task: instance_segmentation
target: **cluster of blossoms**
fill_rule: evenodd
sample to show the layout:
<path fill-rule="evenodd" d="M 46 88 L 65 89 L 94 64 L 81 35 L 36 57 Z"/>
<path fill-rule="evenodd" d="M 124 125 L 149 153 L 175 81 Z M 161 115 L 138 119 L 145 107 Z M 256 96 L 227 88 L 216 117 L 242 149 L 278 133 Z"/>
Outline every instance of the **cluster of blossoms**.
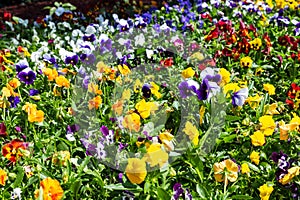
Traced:
<path fill-rule="evenodd" d="M 292 83 L 287 93 L 288 98 L 286 100 L 287 106 L 288 104 L 291 108 L 295 109 L 298 109 L 299 108 L 300 98 L 299 93 L 300 95 L 300 88 L 296 83 Z"/>
<path fill-rule="evenodd" d="M 22 183 L 11 192 L 11 199 L 21 199 L 21 193 L 35 184 L 35 198 L 54 200 L 69 198 L 78 191 L 85 195 L 93 191 L 82 184 L 80 191 L 75 183 L 87 183 L 86 178 L 82 178 L 82 171 L 87 172 L 84 176 L 97 178 L 97 184 L 105 172 L 89 169 L 94 163 L 84 166 L 85 162 L 80 166 L 72 157 L 88 158 L 92 156 L 103 163 L 111 161 L 116 169 L 124 171 L 129 182 L 133 184 L 143 184 L 153 190 L 155 184 L 149 186 L 149 182 L 156 180 L 152 178 L 151 169 L 166 169 L 179 146 L 190 146 L 198 152 L 204 130 L 208 127 L 210 114 L 205 110 L 220 111 L 211 106 L 210 100 L 216 98 L 223 92 L 227 100 L 231 102 L 228 110 L 230 122 L 223 128 L 216 150 L 228 151 L 231 158 L 213 164 L 213 171 L 216 182 L 224 183 L 226 189 L 230 182 L 252 180 L 254 173 L 261 174 L 267 172 L 266 176 L 256 176 L 260 198 L 266 200 L 280 193 L 284 187 L 290 189 L 293 199 L 299 198 L 299 184 L 296 179 L 300 172 L 296 162 L 281 152 L 272 154 L 272 159 L 277 165 L 275 169 L 268 168 L 263 160 L 274 143 L 282 149 L 287 145 L 298 140 L 300 118 L 295 114 L 288 124 L 278 120 L 287 118 L 279 102 L 281 98 L 279 92 L 286 89 L 283 83 L 293 81 L 288 91 L 286 104 L 297 113 L 299 106 L 299 94 L 300 88 L 297 84 L 297 69 L 300 59 L 299 41 L 300 25 L 297 17 L 291 18 L 299 13 L 299 1 L 269 0 L 265 1 L 231 0 L 224 2 L 217 0 L 196 0 L 193 5 L 190 1 L 179 0 L 177 5 L 172 6 L 167 4 L 160 10 L 151 10 L 123 20 L 114 13 L 110 21 L 101 15 L 88 25 L 80 25 L 89 23 L 85 16 L 59 5 L 50 15 L 37 20 L 26 38 L 32 37 L 31 41 L 23 39 L 21 33 L 9 39 L 14 48 L 0 50 L 0 77 L 1 81 L 0 106 L 1 110 L 0 137 L 7 139 L 2 146 L 3 159 L 13 166 L 25 165 L 21 167 L 0 169 L 0 185 L 8 188 L 14 178 L 11 171 L 22 171 L 30 181 L 27 186 Z M 183 107 L 191 104 L 193 97 L 197 99 L 195 109 L 197 114 L 192 113 L 182 118 L 182 135 L 176 133 L 176 126 L 180 117 L 178 102 L 183 102 Z M 187 189 L 177 182 L 166 194 L 173 194 L 172 199 L 191 199 L 197 191 Z M 261 179 L 267 176 L 272 179 L 272 169 L 280 186 L 275 188 Z M 4 20 L 13 33 L 18 25 L 11 23 L 12 16 L 5 12 Z M 205 41 L 204 46 L 214 58 L 207 59 L 197 41 Z M 291 80 L 277 81 L 285 70 L 290 70 Z M 171 35 L 176 31 L 183 33 L 183 38 L 171 37 L 165 40 L 163 36 Z M 54 173 L 41 173 L 51 161 Z M 27 29 L 29 23 L 19 18 L 18 23 L 23 29 Z M 86 131 L 86 127 L 93 129 L 90 125 L 96 121 L 100 121 L 95 130 Z M 73 106 L 75 98 L 70 97 L 72 92 L 80 99 L 78 105 Z M 147 27 L 152 27 L 154 36 L 148 39 Z M 162 80 L 155 80 L 161 73 L 170 73 Z M 241 151 L 229 151 L 235 145 L 241 145 Z M 169 116 L 165 126 L 161 128 L 164 118 L 159 115 Z M 116 180 L 108 175 L 105 184 L 111 181 L 113 185 Z M 34 151 L 30 151 L 30 145 L 29 140 L 34 140 Z M 250 158 L 249 162 L 238 160 L 239 156 Z M 267 28 L 281 29 L 278 34 L 268 30 Z M 82 119 L 86 124 L 74 122 L 73 118 Z M 197 171 L 197 175 L 211 184 L 209 180 Z M 135 156 L 127 155 L 125 151 L 136 151 Z M 64 193 L 63 187 L 75 189 Z M 80 170 L 80 175 L 74 175 L 76 167 Z M 183 169 L 176 179 L 189 170 Z M 246 117 L 241 124 L 233 122 Z M 87 112 L 93 113 L 94 118 L 88 118 Z M 244 125 L 248 130 L 239 135 Z M 165 45 L 173 47 L 175 51 L 161 46 Z M 35 166 L 37 162 L 43 165 L 43 169 Z M 123 36 L 114 41 L 111 36 Z M 296 144 L 290 151 L 298 151 Z M 101 191 L 105 191 L 107 186 L 101 185 Z M 250 194 L 251 187 L 243 190 Z M 120 189 L 119 185 L 107 187 Z M 93 65 L 97 69 L 90 74 Z M 80 112 L 82 101 L 84 113 Z M 85 148 L 81 154 L 80 144 Z M 62 178 L 61 183 L 53 177 Z M 188 33 L 192 35 L 191 41 L 185 42 L 190 39 Z M 40 184 L 33 181 L 41 179 Z M 137 35 L 130 34 L 137 30 Z M 159 196 L 155 190 L 152 194 Z M 228 133 L 227 139 L 222 137 Z M 145 191 L 143 195 L 151 195 Z M 1 29 L 5 26 L 0 22 Z M 137 75 L 135 70 L 142 72 Z M 249 138 L 248 133 L 254 132 Z M 240 167 L 233 158 L 237 159 Z M 0 38 L 7 36 L 0 34 Z M 26 135 L 22 134 L 21 127 Z M 77 90 L 76 86 L 83 90 Z"/>
<path fill-rule="evenodd" d="M 285 186 L 291 190 L 292 196 L 294 199 L 298 199 L 298 198 L 300 194 L 298 189 L 295 183 L 292 183 L 292 179 L 300 174 L 300 167 L 298 166 L 292 166 L 295 161 L 296 160 L 291 159 L 287 154 L 284 154 L 281 150 L 279 153 L 275 152 L 273 152 L 271 158 L 277 166 L 278 168 L 276 172 L 276 180 L 281 184 Z"/>

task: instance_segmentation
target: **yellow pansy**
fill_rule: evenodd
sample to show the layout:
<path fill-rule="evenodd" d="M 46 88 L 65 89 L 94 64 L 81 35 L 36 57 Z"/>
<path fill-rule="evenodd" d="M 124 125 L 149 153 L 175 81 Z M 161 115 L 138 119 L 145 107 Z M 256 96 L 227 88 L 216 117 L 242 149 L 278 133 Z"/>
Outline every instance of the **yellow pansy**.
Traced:
<path fill-rule="evenodd" d="M 273 190 L 273 187 L 271 186 L 267 186 L 269 185 L 265 184 L 259 187 L 260 195 L 261 200 L 269 200 L 269 198 Z"/>
<path fill-rule="evenodd" d="M 221 182 L 225 181 L 225 184 L 227 184 L 228 180 L 231 182 L 233 182 L 237 180 L 238 176 L 238 165 L 230 159 L 227 159 L 221 162 L 213 164 L 214 176 L 217 182 Z M 227 180 L 225 180 L 225 172 L 226 174 L 227 172 Z M 225 171 L 225 167 L 226 169 L 226 173 Z"/>
<path fill-rule="evenodd" d="M 198 145 L 199 139 L 199 132 L 196 127 L 197 126 L 194 126 L 191 122 L 187 121 L 185 125 L 185 128 L 183 130 L 184 133 L 189 136 L 189 139 L 193 141 L 191 142 L 195 145 Z"/>
<path fill-rule="evenodd" d="M 156 96 L 157 99 L 161 98 L 162 95 L 159 91 L 159 86 L 153 82 L 150 83 L 151 87 L 150 90 L 151 88 L 151 93 L 155 96 Z"/>
<path fill-rule="evenodd" d="M 152 112 L 158 109 L 158 107 L 155 102 L 146 102 L 144 99 L 142 100 L 141 101 L 137 103 L 135 107 L 143 119 L 145 119 L 149 117 L 151 112 Z"/>
<path fill-rule="evenodd" d="M 284 175 L 285 176 L 278 181 L 283 185 L 285 185 L 291 182 L 291 181 L 294 177 L 299 175 L 300 171 L 300 167 L 298 166 L 294 166 L 296 167 L 293 167 L 289 169 L 288 168 L 288 173 Z"/>
<path fill-rule="evenodd" d="M 165 152 L 162 148 L 161 144 L 157 143 L 152 143 L 147 149 L 147 153 L 144 158 L 145 158 L 145 161 L 150 164 L 151 167 L 158 165 L 160 166 L 160 168 L 164 166 L 164 164 L 166 164 L 168 160 L 168 153 Z"/>
<path fill-rule="evenodd" d="M 129 88 L 127 89 L 125 89 L 122 94 L 122 100 L 129 100 L 131 96 L 131 92 Z"/>
<path fill-rule="evenodd" d="M 128 67 L 128 66 L 124 64 L 122 65 L 118 65 L 118 68 L 121 74 L 125 76 L 129 74 L 130 72 L 131 74 L 131 71 Z"/>
<path fill-rule="evenodd" d="M 259 152 L 253 151 L 250 155 L 250 160 L 253 162 L 257 165 L 258 165 L 260 161 L 259 158 L 260 160 L 260 156 Z"/>
<path fill-rule="evenodd" d="M 247 163 L 243 163 L 241 166 L 241 173 L 244 174 L 249 174 L 250 170 L 248 164 Z"/>
<path fill-rule="evenodd" d="M 129 158 L 128 161 L 128 163 L 125 170 L 126 175 L 131 183 L 135 184 L 139 184 L 143 182 L 145 179 L 147 175 L 146 165 L 145 161 L 138 158 Z"/>
<path fill-rule="evenodd" d="M 195 71 L 191 68 L 193 67 L 190 67 L 182 71 L 182 74 L 183 78 L 190 78 L 194 76 L 195 75 Z"/>
<path fill-rule="evenodd" d="M 223 86 L 230 82 L 230 76 L 231 76 L 230 72 L 225 69 L 226 68 L 221 68 L 219 71 L 220 76 L 221 74 L 222 79 L 220 85 L 221 86 Z"/>
<path fill-rule="evenodd" d="M 122 124 L 126 129 L 127 127 L 130 131 L 135 130 L 133 131 L 138 132 L 140 128 L 141 123 L 140 121 L 140 117 L 139 115 L 135 113 L 131 113 L 131 114 L 125 116 L 123 121 Z"/>
<path fill-rule="evenodd" d="M 252 144 L 252 145 L 257 146 L 263 146 L 265 143 L 265 138 L 264 134 L 260 131 L 256 131 L 255 133 L 254 131 L 254 134 L 250 136 Z"/>
<path fill-rule="evenodd" d="M 261 124 L 262 125 L 260 129 L 263 133 L 265 136 L 269 136 L 273 134 L 274 131 L 276 126 L 274 121 L 270 115 L 267 115 L 260 117 L 259 120 Z"/>
<path fill-rule="evenodd" d="M 240 61 L 240 65 L 245 68 L 250 68 L 251 67 L 253 62 L 252 60 L 248 55 L 247 57 L 243 57 Z"/>
<path fill-rule="evenodd" d="M 249 104 L 252 109 L 256 109 L 256 108 L 259 104 L 262 98 L 262 97 L 257 94 L 253 97 L 248 97 L 246 100 L 247 104 L 248 102 Z"/>
<path fill-rule="evenodd" d="M 134 92 L 137 93 L 139 92 L 141 87 L 143 86 L 140 80 L 138 78 L 135 82 L 134 87 Z"/>
<path fill-rule="evenodd" d="M 275 95 L 275 87 L 271 84 L 263 84 L 264 91 L 265 89 L 269 94 L 270 95 Z"/>
<path fill-rule="evenodd" d="M 252 49 L 256 50 L 260 50 L 258 49 L 262 46 L 262 42 L 260 38 L 255 38 L 255 39 L 249 42 L 249 44 L 250 44 Z"/>

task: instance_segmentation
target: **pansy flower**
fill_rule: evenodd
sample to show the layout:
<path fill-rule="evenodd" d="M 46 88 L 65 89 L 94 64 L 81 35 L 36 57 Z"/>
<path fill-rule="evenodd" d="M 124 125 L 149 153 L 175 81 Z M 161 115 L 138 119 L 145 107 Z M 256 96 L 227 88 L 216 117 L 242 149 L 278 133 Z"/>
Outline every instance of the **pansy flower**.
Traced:
<path fill-rule="evenodd" d="M 61 186 L 60 185 L 59 181 L 56 180 L 49 177 L 48 177 L 44 179 L 40 182 L 40 189 L 37 190 L 33 193 L 35 193 L 35 197 L 38 198 L 40 194 L 39 195 L 40 191 L 44 192 L 42 194 L 42 199 L 47 200 L 58 200 L 62 199 L 63 195 L 63 191 L 64 192 Z"/>
<path fill-rule="evenodd" d="M 248 88 L 243 88 L 238 91 L 234 93 L 233 92 L 232 99 L 232 104 L 234 107 L 238 106 L 242 106 L 247 98 L 248 98 Z"/>
<path fill-rule="evenodd" d="M 145 179 L 147 175 L 146 163 L 145 162 L 143 159 L 135 158 L 129 158 L 128 161 L 128 163 L 125 170 L 126 175 L 130 182 L 134 184 L 138 184 L 142 183 Z"/>
<path fill-rule="evenodd" d="M 10 103 L 10 107 L 16 108 L 14 107 L 16 107 L 19 102 L 20 104 L 20 98 L 18 96 L 14 97 L 10 96 L 9 98 L 8 96 L 8 100 Z"/>
<path fill-rule="evenodd" d="M 65 59 L 65 63 L 68 64 L 72 64 L 73 66 L 77 64 L 78 62 L 78 57 L 75 53 L 74 55 L 67 56 Z"/>
<path fill-rule="evenodd" d="M 29 67 L 29 65 L 27 61 L 28 60 L 21 60 L 17 63 L 16 64 L 16 69 L 17 73 L 18 73 L 25 69 Z"/>
<path fill-rule="evenodd" d="M 28 146 L 28 144 L 18 139 L 15 139 L 10 142 L 6 144 L 4 144 L 2 148 L 2 152 L 3 156 L 9 160 L 14 163 L 23 155 L 22 151 L 20 149 L 26 150 Z"/>
<path fill-rule="evenodd" d="M 28 67 L 24 69 L 18 73 L 18 77 L 20 81 L 28 85 L 33 83 L 36 78 L 36 73 L 33 71 Z"/>
<path fill-rule="evenodd" d="M 95 42 L 94 41 L 96 40 L 96 36 L 93 34 L 89 34 L 91 35 L 85 35 L 82 37 L 83 41 Z"/>
<path fill-rule="evenodd" d="M 0 124 L 0 137 L 6 137 L 7 135 L 6 126 L 4 122 L 3 122 L 1 123 Z"/>

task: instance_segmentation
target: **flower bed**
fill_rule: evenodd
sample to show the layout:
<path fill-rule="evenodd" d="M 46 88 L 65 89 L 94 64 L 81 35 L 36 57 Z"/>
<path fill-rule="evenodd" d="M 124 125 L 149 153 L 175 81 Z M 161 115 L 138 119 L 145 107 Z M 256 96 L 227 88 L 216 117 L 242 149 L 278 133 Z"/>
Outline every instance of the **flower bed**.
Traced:
<path fill-rule="evenodd" d="M 299 79 L 299 2 L 277 0 L 264 2 L 240 1 L 179 1 L 173 5 L 166 4 L 158 9 L 151 9 L 124 19 L 116 14 L 107 15 L 91 12 L 84 15 L 69 4 L 56 3 L 54 8 L 49 7 L 49 15 L 31 22 L 17 17 L 5 16 L 1 26 L 0 57 L 1 70 L 0 115 L 0 134 L 2 154 L 0 161 L 0 198 L 9 199 L 202 199 L 299 199 L 299 155 L 299 96 L 300 92 Z"/>

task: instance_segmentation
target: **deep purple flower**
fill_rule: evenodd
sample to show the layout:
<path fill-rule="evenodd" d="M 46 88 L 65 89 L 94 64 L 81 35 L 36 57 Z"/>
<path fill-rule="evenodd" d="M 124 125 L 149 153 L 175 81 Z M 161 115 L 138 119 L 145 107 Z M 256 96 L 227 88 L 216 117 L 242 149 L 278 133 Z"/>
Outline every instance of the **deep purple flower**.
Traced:
<path fill-rule="evenodd" d="M 288 172 L 287 170 L 278 169 L 275 173 L 276 180 L 278 181 L 284 177 Z"/>
<path fill-rule="evenodd" d="M 10 96 L 9 98 L 8 96 L 8 101 L 9 101 L 11 105 L 9 106 L 15 108 L 16 107 L 19 102 L 20 104 L 20 99 L 17 95 L 16 97 Z"/>
<path fill-rule="evenodd" d="M 72 64 L 73 66 L 77 64 L 78 62 L 78 57 L 75 53 L 73 56 L 67 56 L 65 60 L 65 63 L 68 64 Z"/>
<path fill-rule="evenodd" d="M 190 189 L 186 189 L 185 194 L 185 200 L 192 200 L 192 196 L 189 190 Z"/>
<path fill-rule="evenodd" d="M 81 61 L 84 61 L 86 59 L 87 55 L 87 54 L 84 53 L 79 56 L 79 57 Z"/>
<path fill-rule="evenodd" d="M 89 79 L 91 78 L 89 76 L 85 76 L 83 80 L 83 87 L 86 89 L 88 89 L 88 85 L 90 81 Z"/>
<path fill-rule="evenodd" d="M 29 95 L 32 96 L 38 95 L 39 94 L 39 90 L 34 89 L 30 89 L 29 91 Z"/>
<path fill-rule="evenodd" d="M 279 158 L 281 160 L 287 160 L 288 159 L 288 155 L 283 153 L 281 150 L 279 153 L 275 152 L 272 153 L 271 158 L 276 164 L 279 162 Z"/>
<path fill-rule="evenodd" d="M 69 134 L 70 133 L 74 133 L 79 131 L 80 130 L 80 126 L 78 124 L 74 124 L 72 125 L 68 125 L 67 128 L 67 133 Z"/>
<path fill-rule="evenodd" d="M 290 164 L 287 160 L 283 159 L 284 160 L 280 159 L 278 161 L 278 168 L 284 170 L 288 170 L 290 166 Z"/>
<path fill-rule="evenodd" d="M 20 72 L 19 71 L 18 77 L 20 81 L 26 84 L 28 84 L 28 85 L 33 83 L 36 78 L 36 74 L 37 73 L 33 72 L 29 67 L 25 69 Z"/>
<path fill-rule="evenodd" d="M 1 124 L 0 122 L 0 137 L 6 137 L 7 136 L 6 127 L 3 121 Z"/>
<path fill-rule="evenodd" d="M 200 89 L 196 92 L 199 100 L 206 100 L 208 98 L 209 94 L 210 87 L 209 84 L 208 79 L 204 79 L 202 82 Z"/>
<path fill-rule="evenodd" d="M 294 199 L 298 199 L 299 195 L 300 197 L 300 192 L 296 184 L 297 183 L 293 183 L 290 188 L 291 192 L 292 192 L 292 196 Z"/>
<path fill-rule="evenodd" d="M 91 54 L 87 55 L 83 61 L 85 64 L 90 65 L 94 64 L 94 63 L 96 60 L 96 58 L 94 54 Z"/>
<path fill-rule="evenodd" d="M 184 191 L 184 189 L 183 189 L 181 184 L 180 183 L 176 183 L 173 187 L 173 195 L 171 199 L 174 200 L 178 200 L 183 193 Z"/>
<path fill-rule="evenodd" d="M 238 91 L 234 93 L 233 92 L 232 99 L 232 104 L 234 107 L 238 106 L 242 106 L 247 98 L 248 98 L 248 88 L 243 88 Z"/>
<path fill-rule="evenodd" d="M 122 180 L 123 176 L 123 173 L 119 173 L 118 176 L 118 181 L 121 183 L 123 183 L 123 178 Z"/>
<path fill-rule="evenodd" d="M 82 39 L 83 39 L 83 41 L 95 42 L 94 41 L 96 40 L 96 36 L 93 34 L 89 34 L 91 35 L 84 35 Z"/>
<path fill-rule="evenodd" d="M 88 146 L 86 150 L 86 154 L 89 156 L 94 156 L 96 153 L 96 146 L 93 144 L 88 144 Z"/>
<path fill-rule="evenodd" d="M 146 98 L 150 98 L 151 94 L 151 88 L 150 90 L 151 86 L 148 84 L 144 84 L 142 88 L 142 92 L 144 97 Z"/>
<path fill-rule="evenodd" d="M 109 135 L 109 130 L 106 126 L 102 126 L 100 129 L 100 130 L 105 137 Z"/>
<path fill-rule="evenodd" d="M 55 57 L 51 57 L 49 54 L 45 54 L 43 55 L 44 61 L 45 61 L 51 64 L 56 64 L 56 60 Z"/>
<path fill-rule="evenodd" d="M 119 152 L 126 148 L 128 145 L 129 144 L 124 144 L 120 142 L 119 145 L 119 150 L 118 148 Z"/>
<path fill-rule="evenodd" d="M 25 69 L 29 67 L 29 65 L 27 61 L 28 60 L 21 60 L 17 63 L 16 64 L 16 69 L 17 73 L 18 73 Z"/>
<path fill-rule="evenodd" d="M 222 79 L 220 74 L 215 74 L 217 75 L 206 75 L 205 79 L 207 79 L 209 81 L 219 83 L 221 80 Z"/>
<path fill-rule="evenodd" d="M 184 81 L 179 84 L 179 86 L 178 86 L 181 98 L 186 98 L 193 95 L 198 92 L 199 85 L 196 81 L 192 80 L 186 80 L 188 81 Z"/>

